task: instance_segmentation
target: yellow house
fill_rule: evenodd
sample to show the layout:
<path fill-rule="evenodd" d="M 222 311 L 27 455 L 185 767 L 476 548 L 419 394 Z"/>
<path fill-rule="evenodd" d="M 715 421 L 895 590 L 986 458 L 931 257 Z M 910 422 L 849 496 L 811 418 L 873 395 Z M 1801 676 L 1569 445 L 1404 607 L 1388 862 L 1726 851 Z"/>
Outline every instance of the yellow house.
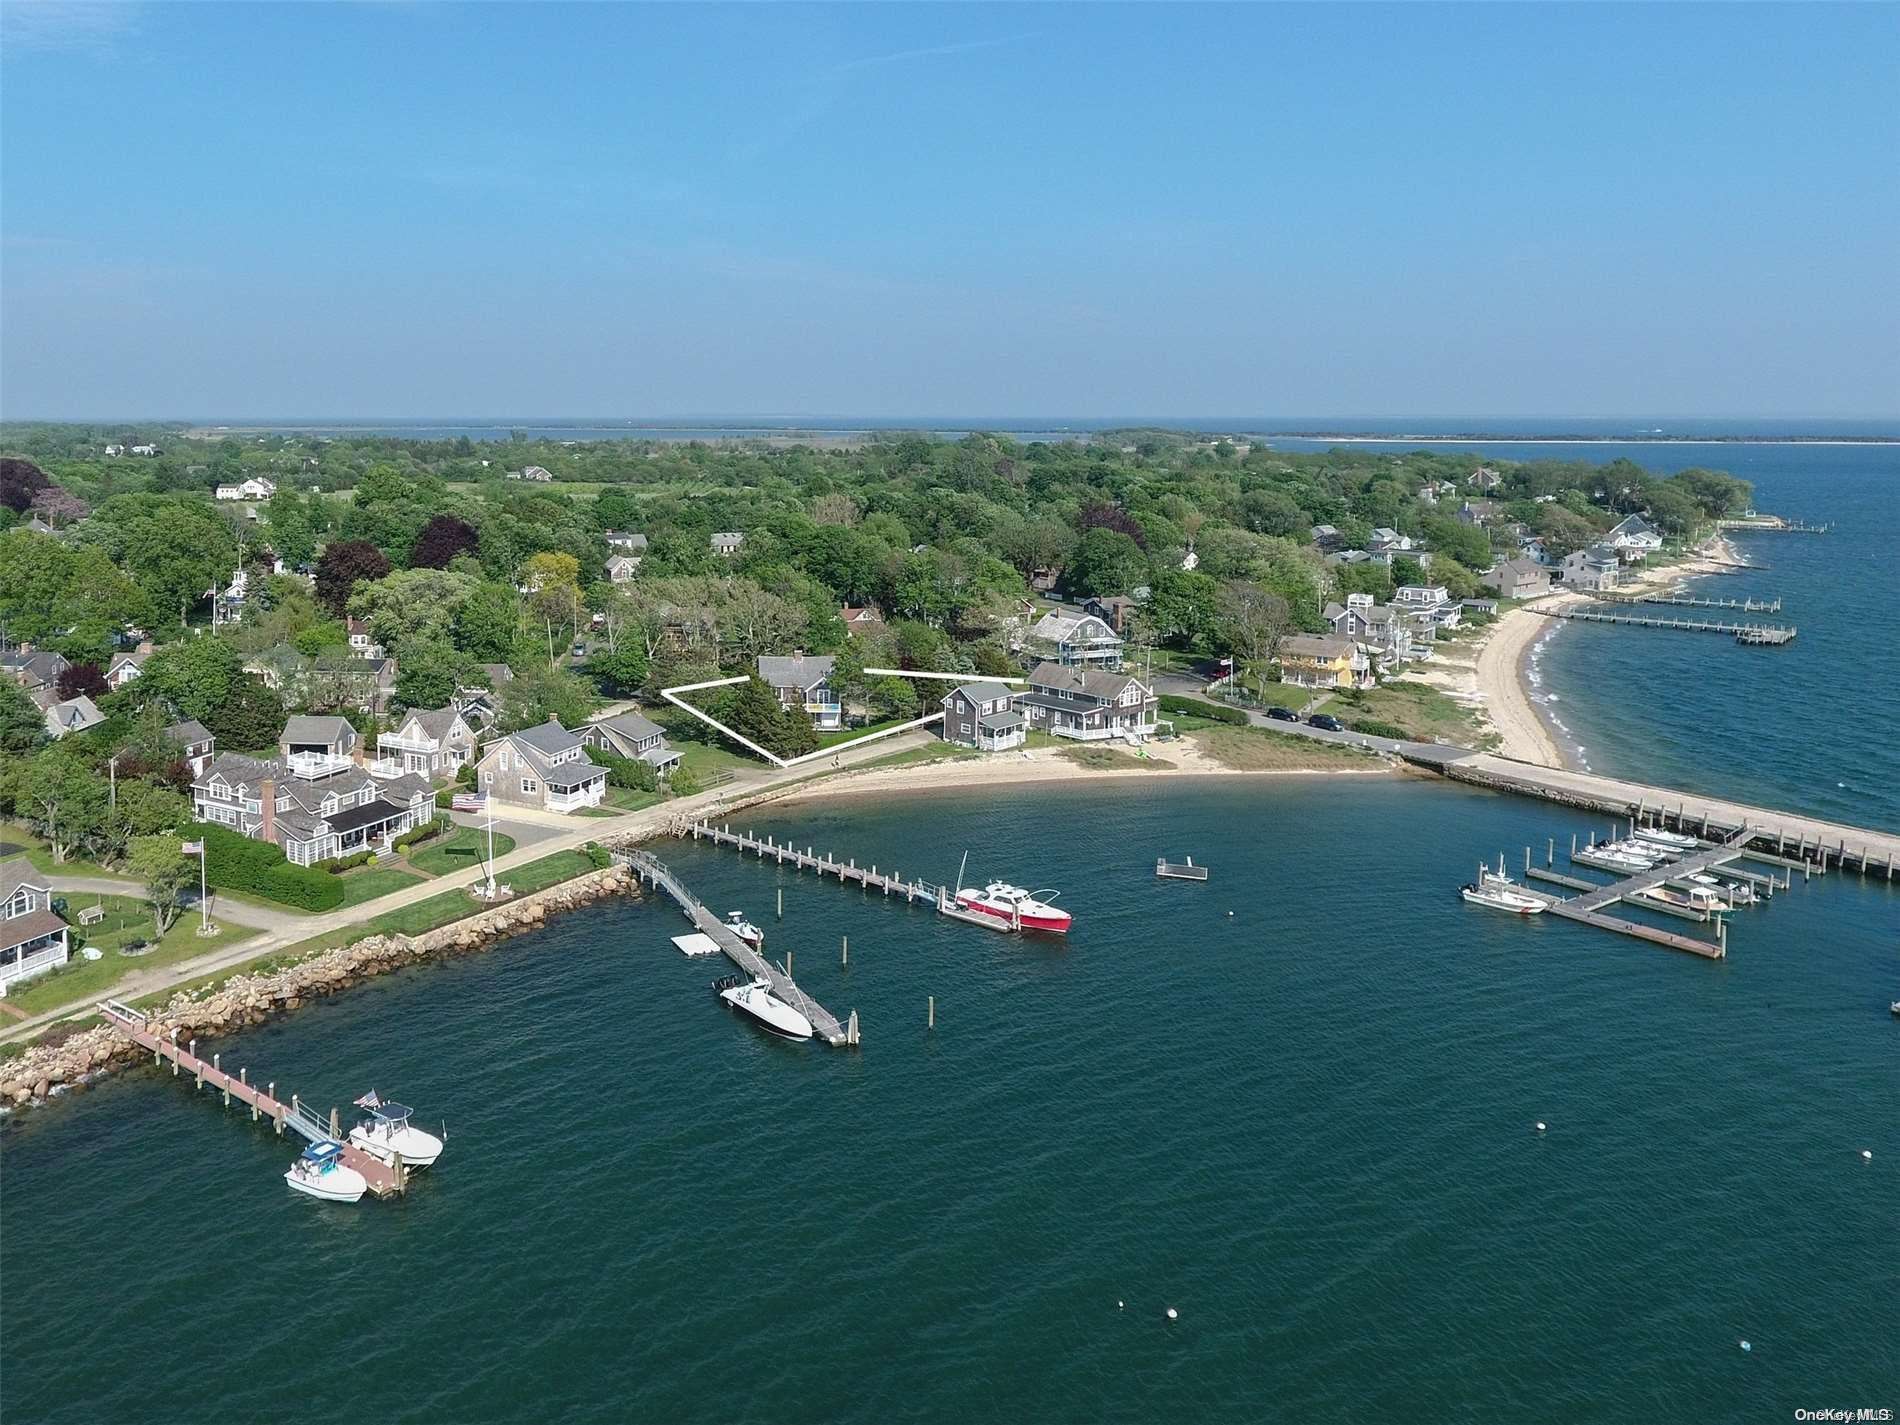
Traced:
<path fill-rule="evenodd" d="M 1302 635 L 1284 637 L 1278 646 L 1283 681 L 1302 686 L 1325 688 L 1361 688 L 1371 686 L 1373 681 L 1370 657 L 1362 646 L 1346 637 Z"/>

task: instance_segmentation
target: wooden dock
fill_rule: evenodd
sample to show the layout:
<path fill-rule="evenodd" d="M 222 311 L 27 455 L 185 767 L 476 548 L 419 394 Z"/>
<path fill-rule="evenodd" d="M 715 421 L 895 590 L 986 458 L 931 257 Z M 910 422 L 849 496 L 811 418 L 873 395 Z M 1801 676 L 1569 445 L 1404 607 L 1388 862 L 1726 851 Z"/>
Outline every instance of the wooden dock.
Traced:
<path fill-rule="evenodd" d="M 1739 610 L 1745 612 L 1780 613 L 1783 601 L 1778 597 L 1771 600 L 1706 598 L 1677 595 L 1611 595 L 1598 595 L 1599 602 L 1630 605 L 1661 605 Z"/>
<path fill-rule="evenodd" d="M 393 1165 L 353 1144 L 342 1131 L 334 1107 L 326 1124 L 293 1094 L 288 1105 L 276 1097 L 274 1082 L 261 1089 L 248 1080 L 248 1071 L 241 1069 L 236 1077 L 222 1070 L 218 1053 L 208 1063 L 195 1054 L 196 1039 L 180 1047 L 175 1030 L 167 1037 L 153 1031 L 149 1017 L 117 1001 L 106 1001 L 97 1006 L 103 1018 L 128 1038 L 153 1053 L 155 1064 L 171 1061 L 173 1075 L 191 1074 L 198 1092 L 209 1084 L 227 1106 L 234 1099 L 250 1109 L 252 1120 L 270 1119 L 280 1137 L 287 1127 L 311 1141 L 336 1143 L 343 1163 L 362 1175 L 370 1191 L 380 1198 L 399 1194 L 406 1190 L 407 1172 L 399 1163 Z"/>
<path fill-rule="evenodd" d="M 855 1010 L 844 1023 L 805 993 L 784 970 L 771 964 L 692 894 L 672 871 L 648 852 L 615 853 L 646 882 L 672 896 L 698 931 L 713 941 L 723 953 L 748 975 L 768 980 L 775 995 L 804 1014 L 818 1036 L 834 1047 L 856 1046 L 861 1042 Z"/>
<path fill-rule="evenodd" d="M 1712 620 L 1656 617 L 1583 610 L 1553 609 L 1525 605 L 1530 611 L 1548 618 L 1642 627 L 1725 634 L 1734 637 L 1738 643 L 1750 646 L 1780 646 L 1792 641 L 1796 635 L 1796 628 L 1756 624 L 1730 623 Z"/>

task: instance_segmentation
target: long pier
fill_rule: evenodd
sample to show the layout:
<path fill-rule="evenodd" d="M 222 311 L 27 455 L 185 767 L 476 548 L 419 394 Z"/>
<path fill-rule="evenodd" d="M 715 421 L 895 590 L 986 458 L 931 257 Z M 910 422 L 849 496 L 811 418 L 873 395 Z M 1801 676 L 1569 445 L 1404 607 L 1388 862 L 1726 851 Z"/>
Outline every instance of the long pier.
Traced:
<path fill-rule="evenodd" d="M 220 1055 L 214 1054 L 208 1063 L 195 1054 L 196 1038 L 180 1047 L 175 1029 L 168 1038 L 153 1031 L 149 1017 L 117 1001 L 106 1001 L 97 1006 L 103 1018 L 128 1038 L 153 1054 L 155 1065 L 171 1061 L 173 1076 L 192 1075 L 196 1091 L 202 1091 L 208 1082 L 227 1107 L 233 1099 L 250 1109 L 252 1122 L 262 1117 L 272 1121 L 279 1136 L 288 1128 L 311 1141 L 336 1144 L 344 1164 L 362 1175 L 370 1191 L 382 1198 L 402 1193 L 406 1189 L 407 1169 L 367 1153 L 341 1133 L 334 1109 L 327 1125 L 293 1094 L 288 1105 L 275 1096 L 275 1082 L 261 1089 L 248 1080 L 248 1069 L 241 1069 L 236 1077 L 221 1068 Z"/>
<path fill-rule="evenodd" d="M 1666 605 L 1690 607 L 1735 609 L 1745 612 L 1778 613 L 1782 610 L 1782 600 L 1778 597 L 1771 600 L 1702 598 L 1683 595 L 1610 595 L 1598 595 L 1599 602 L 1626 605 Z"/>
<path fill-rule="evenodd" d="M 689 891 L 676 874 L 648 852 L 615 853 L 646 882 L 663 891 L 677 902 L 698 931 L 709 937 L 727 957 L 749 975 L 769 981 L 776 996 L 805 1015 L 818 1036 L 834 1047 L 857 1046 L 861 1041 L 855 1010 L 844 1023 L 808 995 L 785 971 L 767 961 Z"/>
<path fill-rule="evenodd" d="M 1530 611 L 1548 618 L 1733 635 L 1738 643 L 1753 646 L 1778 646 L 1793 641 L 1797 629 L 1759 624 L 1742 624 L 1696 619 L 1670 618 L 1565 609 L 1550 609 L 1526 605 Z"/>

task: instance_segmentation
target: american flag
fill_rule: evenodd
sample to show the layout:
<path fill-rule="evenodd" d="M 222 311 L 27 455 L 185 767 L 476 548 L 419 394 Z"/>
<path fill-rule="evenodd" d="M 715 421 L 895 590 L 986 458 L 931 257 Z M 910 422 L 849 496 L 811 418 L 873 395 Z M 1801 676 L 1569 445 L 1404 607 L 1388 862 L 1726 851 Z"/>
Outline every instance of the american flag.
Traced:
<path fill-rule="evenodd" d="M 188 855 L 202 855 L 204 851 L 204 843 L 200 841 L 188 841 L 181 844 L 181 853 Z"/>
<path fill-rule="evenodd" d="M 373 1089 L 355 1101 L 355 1105 L 366 1109 L 373 1110 L 381 1106 L 383 1102 Z"/>

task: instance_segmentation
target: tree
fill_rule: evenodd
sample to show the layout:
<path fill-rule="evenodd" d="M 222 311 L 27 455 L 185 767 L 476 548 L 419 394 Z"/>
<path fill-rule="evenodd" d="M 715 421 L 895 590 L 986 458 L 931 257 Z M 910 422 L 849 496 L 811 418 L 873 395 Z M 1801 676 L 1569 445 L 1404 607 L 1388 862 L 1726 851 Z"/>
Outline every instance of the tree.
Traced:
<path fill-rule="evenodd" d="M 1167 569 L 1155 579 L 1147 612 L 1152 621 L 1155 635 L 1161 642 L 1184 648 L 1191 648 L 1210 632 L 1215 621 L 1221 586 L 1213 577 L 1195 571 Z"/>
<path fill-rule="evenodd" d="M 315 531 L 309 512 L 294 491 L 282 489 L 272 496 L 267 506 L 270 544 L 277 556 L 293 567 L 301 567 L 308 564 L 316 555 Z"/>
<path fill-rule="evenodd" d="M 391 570 L 390 561 L 374 545 L 359 539 L 347 539 L 328 543 L 319 559 L 315 580 L 318 599 L 333 617 L 344 617 L 352 593 L 359 582 L 372 582 L 384 578 Z"/>
<path fill-rule="evenodd" d="M 234 750 L 263 749 L 275 743 L 285 724 L 285 712 L 281 696 L 255 675 L 241 672 L 228 683 L 225 695 L 203 720 L 223 748 Z"/>
<path fill-rule="evenodd" d="M 72 663 L 57 676 L 56 689 L 61 700 L 85 696 L 96 699 L 105 696 L 109 689 L 104 674 L 96 663 Z"/>
<path fill-rule="evenodd" d="M 521 614 L 519 597 L 510 586 L 499 583 L 483 583 L 475 588 L 457 610 L 451 624 L 451 638 L 457 648 L 477 663 L 509 662 L 515 654 L 521 639 Z"/>
<path fill-rule="evenodd" d="M 10 679 L 0 679 L 0 752 L 12 757 L 22 756 L 38 747 L 45 736 L 44 716 L 26 692 Z"/>
<path fill-rule="evenodd" d="M 97 547 L 76 547 L 18 529 L 0 536 L 0 621 L 5 623 L 10 640 L 103 645 L 125 626 L 144 626 L 152 620 L 153 605 L 138 584 L 114 566 L 107 552 Z"/>
<path fill-rule="evenodd" d="M 714 701 L 713 715 L 728 727 L 782 759 L 788 759 L 817 749 L 817 738 L 808 718 L 800 711 L 783 707 L 772 690 L 756 676 L 735 687 L 722 691 Z"/>
<path fill-rule="evenodd" d="M 1072 592 L 1087 595 L 1107 595 L 1123 593 L 1142 582 L 1147 572 L 1146 558 L 1133 539 L 1124 533 L 1104 526 L 1089 530 L 1080 537 L 1070 557 L 1066 572 L 1066 583 Z"/>
<path fill-rule="evenodd" d="M 24 513 L 31 505 L 34 495 L 48 487 L 51 482 L 42 470 L 30 460 L 15 456 L 0 457 L 0 504 L 18 513 Z"/>
<path fill-rule="evenodd" d="M 146 596 L 153 615 L 176 612 L 182 628 L 192 607 L 204 600 L 213 586 L 229 579 L 237 553 L 227 523 L 199 500 L 184 495 L 119 495 L 104 501 L 75 533 L 77 542 L 103 550 L 113 565 L 131 577 Z"/>
<path fill-rule="evenodd" d="M 603 690 L 612 695 L 624 697 L 636 693 L 645 683 L 651 666 L 646 650 L 636 642 L 630 640 L 611 650 L 594 654 L 587 665 L 588 669 L 603 685 Z"/>
<path fill-rule="evenodd" d="M 394 693 L 396 701 L 406 708 L 432 709 L 446 706 L 467 679 L 470 670 L 466 659 L 444 644 L 423 645 L 399 661 Z"/>
<path fill-rule="evenodd" d="M 242 660 L 231 644 L 215 636 L 199 636 L 158 649 L 147 661 L 140 677 L 128 687 L 133 700 L 143 706 L 159 700 L 169 703 L 179 717 L 209 722 L 215 709 L 225 702 L 234 682 L 242 677 Z"/>
<path fill-rule="evenodd" d="M 162 937 L 176 920 L 185 893 L 197 879 L 196 866 L 181 850 L 181 843 L 175 834 L 159 834 L 133 838 L 128 847 L 127 866 L 131 874 L 145 886 L 151 903 L 157 936 Z"/>
<path fill-rule="evenodd" d="M 451 561 L 459 554 L 475 551 L 479 546 L 479 538 L 475 529 L 462 519 L 446 514 L 439 514 L 430 519 L 419 534 L 411 550 L 409 561 L 411 568 L 447 569 Z"/>
<path fill-rule="evenodd" d="M 55 862 L 63 862 L 70 850 L 97 835 L 104 825 L 107 811 L 107 789 L 101 778 L 73 751 L 56 743 L 37 754 L 25 767 L 16 786 L 16 800 L 20 809 L 51 845 Z"/>
<path fill-rule="evenodd" d="M 884 677 L 875 682 L 870 688 L 870 702 L 877 716 L 883 720 L 899 719 L 908 720 L 919 716 L 920 701 L 917 691 L 910 680 L 898 677 Z"/>
<path fill-rule="evenodd" d="M 359 586 L 349 600 L 349 613 L 368 622 L 375 639 L 401 664 L 428 650 L 449 645 L 457 612 L 478 586 L 473 576 L 431 568 L 395 571 L 375 582 Z"/>
<path fill-rule="evenodd" d="M 566 670 L 530 668 L 518 674 L 503 687 L 501 721 L 505 730 L 513 730 L 545 722 L 551 717 L 566 727 L 573 727 L 584 721 L 598 701 L 591 688 L 580 678 Z"/>
<path fill-rule="evenodd" d="M 1221 642 L 1234 651 L 1236 658 L 1248 666 L 1257 667 L 1272 659 L 1277 652 L 1279 641 L 1289 627 L 1289 610 L 1285 599 L 1256 584 L 1243 582 L 1229 585 L 1222 591 L 1219 604 Z"/>
<path fill-rule="evenodd" d="M 134 838 L 173 831 L 188 825 L 192 817 L 192 804 L 188 798 L 169 787 L 125 776 L 122 762 L 115 815 L 127 836 Z"/>

